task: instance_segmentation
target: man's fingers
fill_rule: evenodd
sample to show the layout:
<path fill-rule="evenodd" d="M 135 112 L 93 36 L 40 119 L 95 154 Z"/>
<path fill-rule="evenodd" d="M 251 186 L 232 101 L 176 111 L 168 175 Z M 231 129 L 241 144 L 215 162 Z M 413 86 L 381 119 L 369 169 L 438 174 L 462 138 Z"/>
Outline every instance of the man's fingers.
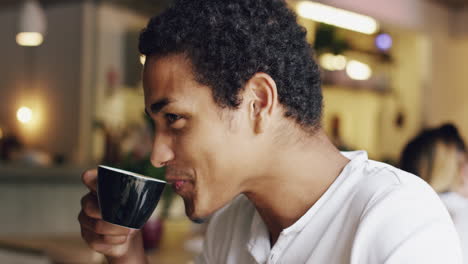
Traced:
<path fill-rule="evenodd" d="M 84 172 L 81 177 L 82 181 L 91 191 L 95 193 L 97 189 L 97 169 L 93 169 Z"/>
<path fill-rule="evenodd" d="M 131 229 L 115 225 L 112 224 L 99 219 L 95 219 L 88 216 L 82 211 L 81 211 L 78 219 L 83 229 L 85 229 L 99 235 L 122 236 L 127 236 L 131 234 Z"/>
<path fill-rule="evenodd" d="M 124 244 L 128 239 L 128 235 L 107 235 L 97 234 L 89 230 L 85 229 L 83 231 L 83 235 L 85 236 L 88 241 L 96 244 L 117 245 Z"/>
<path fill-rule="evenodd" d="M 91 231 L 84 229 L 83 228 L 81 232 L 84 240 L 86 241 L 90 248 L 107 256 L 112 256 L 117 257 L 123 254 L 127 251 L 128 247 L 127 239 L 128 241 L 128 236 L 118 236 L 102 235 L 96 234 Z"/>
<path fill-rule="evenodd" d="M 97 195 L 91 192 L 87 194 L 81 199 L 81 205 L 82 209 L 89 217 L 97 219 L 101 219 L 102 218 L 100 210 L 98 203 Z"/>
<path fill-rule="evenodd" d="M 97 191 L 97 169 L 85 171 L 81 177 L 83 182 L 90 191 L 90 192 L 81 199 L 81 205 L 82 209 L 79 214 L 78 219 L 81 229 L 81 234 L 83 238 L 92 249 L 109 257 L 120 257 L 127 253 L 129 249 L 129 245 L 132 239 L 138 231 L 123 227 L 111 224 L 102 220 L 102 216 L 100 211 L 96 193 Z"/>

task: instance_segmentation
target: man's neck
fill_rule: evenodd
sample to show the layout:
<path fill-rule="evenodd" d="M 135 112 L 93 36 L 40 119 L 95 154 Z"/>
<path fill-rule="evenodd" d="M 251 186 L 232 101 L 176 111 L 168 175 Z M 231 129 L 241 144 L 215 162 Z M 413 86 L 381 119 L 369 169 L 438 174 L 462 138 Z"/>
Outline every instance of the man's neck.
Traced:
<path fill-rule="evenodd" d="M 282 150 L 280 154 L 274 158 L 269 170 L 264 176 L 257 179 L 248 185 L 253 187 L 244 193 L 253 202 L 257 210 L 268 228 L 272 245 L 276 242 L 282 230 L 292 225 L 308 211 L 325 192 L 339 175 L 349 160 L 340 153 L 330 142 L 323 132 L 319 132 L 315 137 L 308 142 L 303 142 L 300 147 L 295 146 Z"/>

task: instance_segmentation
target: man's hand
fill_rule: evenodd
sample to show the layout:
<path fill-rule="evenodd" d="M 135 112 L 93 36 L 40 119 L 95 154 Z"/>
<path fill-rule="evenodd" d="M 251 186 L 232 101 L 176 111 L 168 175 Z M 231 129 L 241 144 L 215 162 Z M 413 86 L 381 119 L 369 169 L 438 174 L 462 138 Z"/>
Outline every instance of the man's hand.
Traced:
<path fill-rule="evenodd" d="M 103 221 L 99 208 L 96 191 L 97 185 L 97 169 L 85 171 L 82 176 L 82 181 L 88 188 L 91 191 L 82 197 L 81 204 L 82 209 L 79 214 L 78 218 L 81 228 L 81 235 L 86 242 L 92 249 L 105 255 L 110 263 L 148 263 L 144 254 L 142 239 L 140 231 L 119 226 Z"/>

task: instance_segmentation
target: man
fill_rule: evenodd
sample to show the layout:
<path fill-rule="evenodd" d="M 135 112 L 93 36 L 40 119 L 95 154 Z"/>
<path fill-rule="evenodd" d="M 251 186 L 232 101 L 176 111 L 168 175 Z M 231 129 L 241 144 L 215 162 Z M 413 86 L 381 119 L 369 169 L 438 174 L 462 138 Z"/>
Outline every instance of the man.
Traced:
<path fill-rule="evenodd" d="M 181 0 L 161 15 L 152 19 L 141 35 L 139 49 L 147 58 L 143 73 L 146 110 L 156 125 L 152 162 L 157 167 L 166 167 L 166 179 L 184 200 L 187 216 L 195 222 L 212 215 L 203 250 L 196 263 L 353 263 L 357 264 L 394 263 L 460 263 L 459 242 L 448 214 L 435 193 L 420 179 L 388 165 L 368 160 L 365 152 L 340 153 L 327 138 L 320 125 L 322 105 L 319 71 L 305 38 L 305 30 L 297 24 L 294 13 L 281 0 Z M 96 171 L 89 171 L 83 175 L 83 181 L 92 191 L 82 199 L 82 210 L 79 217 L 83 237 L 93 249 L 106 255 L 110 263 L 146 263 L 140 233 L 106 223 L 101 220 L 95 195 Z"/>

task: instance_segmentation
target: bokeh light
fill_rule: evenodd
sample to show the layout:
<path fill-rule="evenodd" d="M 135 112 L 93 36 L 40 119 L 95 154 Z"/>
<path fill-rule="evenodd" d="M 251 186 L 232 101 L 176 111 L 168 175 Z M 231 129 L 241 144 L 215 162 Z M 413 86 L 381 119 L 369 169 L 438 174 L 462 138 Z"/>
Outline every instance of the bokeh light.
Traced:
<path fill-rule="evenodd" d="M 323 68 L 330 71 L 340 70 L 344 70 L 346 66 L 347 60 L 345 56 L 343 55 L 334 55 L 330 53 L 323 53 L 319 58 L 319 62 L 322 68 Z"/>
<path fill-rule="evenodd" d="M 383 51 L 387 51 L 388 50 L 392 47 L 393 43 L 392 37 L 388 34 L 387 33 L 383 33 L 378 35 L 377 35 L 375 39 L 375 44 L 378 49 Z"/>
<path fill-rule="evenodd" d="M 372 75 L 372 69 L 367 64 L 354 60 L 350 60 L 352 61 L 349 61 L 346 67 L 346 72 L 348 76 L 352 79 L 357 80 L 365 80 L 369 79 Z"/>
<path fill-rule="evenodd" d="M 18 121 L 24 124 L 30 123 L 31 122 L 33 117 L 33 113 L 31 109 L 27 107 L 23 106 L 24 107 L 20 107 L 17 112 L 17 117 Z"/>

